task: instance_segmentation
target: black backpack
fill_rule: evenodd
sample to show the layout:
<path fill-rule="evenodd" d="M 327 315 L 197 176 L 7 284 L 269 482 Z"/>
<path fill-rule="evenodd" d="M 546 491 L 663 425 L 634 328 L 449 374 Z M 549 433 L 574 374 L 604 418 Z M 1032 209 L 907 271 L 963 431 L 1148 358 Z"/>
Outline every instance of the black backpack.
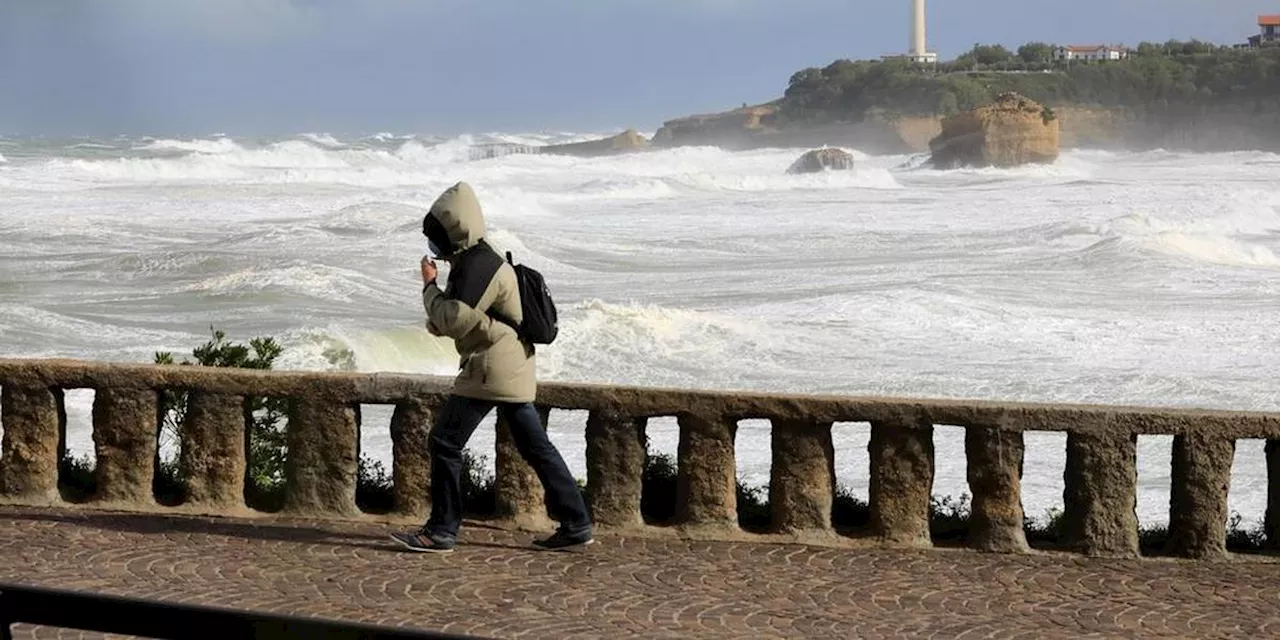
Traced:
<path fill-rule="evenodd" d="M 507 252 L 505 256 L 514 269 L 520 297 L 523 320 L 519 326 L 509 319 L 492 313 L 491 317 L 502 322 L 515 329 L 521 340 L 533 344 L 551 344 L 558 335 L 558 320 L 556 308 L 541 272 L 527 266 L 514 264 L 511 252 Z"/>

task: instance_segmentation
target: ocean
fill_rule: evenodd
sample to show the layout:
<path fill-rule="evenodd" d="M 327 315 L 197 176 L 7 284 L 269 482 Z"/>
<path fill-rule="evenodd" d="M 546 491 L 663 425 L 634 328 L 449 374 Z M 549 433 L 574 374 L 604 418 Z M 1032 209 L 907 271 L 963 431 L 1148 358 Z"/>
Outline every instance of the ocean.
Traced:
<path fill-rule="evenodd" d="M 280 139 L 0 138 L 0 356 L 150 362 L 156 350 L 188 354 L 217 326 L 238 341 L 273 335 L 286 347 L 277 368 L 453 374 L 456 352 L 424 330 L 417 264 L 426 249 L 420 221 L 436 194 L 459 179 L 474 184 L 485 209 L 491 243 L 544 272 L 561 311 L 561 337 L 538 356 L 541 380 L 738 390 L 1125 404 L 1280 411 L 1274 371 L 1280 348 L 1280 156 L 1256 152 L 1222 154 L 1067 152 L 1052 166 L 938 172 L 923 166 L 923 156 L 856 156 L 856 171 L 802 176 L 785 174 L 801 151 L 686 148 L 596 159 L 530 155 L 479 158 L 489 143 L 536 145 L 589 139 L 591 135 L 351 136 L 308 134 Z M 1034 433 L 1027 436 L 1023 505 L 1032 517 L 1062 505 L 1065 435 Z M 1146 525 L 1167 521 L 1171 437 L 1139 439 L 1139 518 Z M 1239 443 L 1229 505 L 1251 523 L 1266 511 L 1266 473 L 1261 441 Z M 837 475 L 855 494 L 866 496 L 868 427 L 836 426 Z M 967 492 L 961 428 L 938 427 L 936 495 Z M 767 423 L 742 424 L 737 442 L 738 474 L 748 484 L 767 484 L 770 454 Z M 585 477 L 584 412 L 554 412 L 550 432 L 577 476 Z M 91 390 L 68 394 L 69 444 L 74 453 L 90 453 Z M 389 463 L 389 408 L 366 407 L 363 451 Z M 649 431 L 654 450 L 676 452 L 675 420 L 654 420 Z M 492 461 L 493 429 L 482 426 L 471 447 Z"/>

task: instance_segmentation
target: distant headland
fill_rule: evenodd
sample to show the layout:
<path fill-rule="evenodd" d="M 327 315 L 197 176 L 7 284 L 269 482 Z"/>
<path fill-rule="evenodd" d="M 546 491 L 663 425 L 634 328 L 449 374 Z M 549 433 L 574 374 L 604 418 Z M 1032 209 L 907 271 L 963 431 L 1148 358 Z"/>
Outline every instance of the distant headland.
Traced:
<path fill-rule="evenodd" d="M 1004 94 L 1016 93 L 1049 108 L 1060 125 L 1061 147 L 1125 150 L 1165 149 L 1204 152 L 1251 150 L 1280 151 L 1280 16 L 1259 16 L 1259 23 L 1277 22 L 1247 44 L 1223 46 L 1193 40 L 1138 44 L 1136 48 L 1108 45 L 1064 46 L 1032 41 L 1012 51 L 1001 45 L 979 45 L 949 62 L 922 55 L 894 55 L 875 60 L 838 60 L 824 67 L 806 68 L 792 75 L 780 99 L 717 113 L 688 116 L 666 121 L 650 141 L 631 130 L 604 140 L 554 147 L 490 149 L 482 151 L 482 156 L 528 153 L 600 155 L 685 146 L 715 146 L 732 150 L 763 148 L 855 147 L 871 154 L 923 153 L 942 132 L 944 119 L 995 103 Z"/>
<path fill-rule="evenodd" d="M 821 68 L 808 68 L 793 74 L 781 99 L 715 114 L 684 117 L 667 121 L 654 137 L 653 146 L 714 145 L 730 148 L 805 147 L 823 144 L 854 146 L 867 152 L 898 153 L 927 151 L 929 141 L 941 132 L 941 119 L 994 102 L 999 95 L 1013 91 L 1052 108 L 1060 120 L 1063 147 L 1143 149 L 1160 148 L 1199 151 L 1280 150 L 1280 46 L 1226 47 L 1196 41 L 1143 44 L 1134 49 L 1119 47 L 1064 47 L 1032 42 L 1011 51 L 1000 45 L 979 45 L 952 61 L 927 66 L 905 57 L 855 61 L 839 60 Z"/>

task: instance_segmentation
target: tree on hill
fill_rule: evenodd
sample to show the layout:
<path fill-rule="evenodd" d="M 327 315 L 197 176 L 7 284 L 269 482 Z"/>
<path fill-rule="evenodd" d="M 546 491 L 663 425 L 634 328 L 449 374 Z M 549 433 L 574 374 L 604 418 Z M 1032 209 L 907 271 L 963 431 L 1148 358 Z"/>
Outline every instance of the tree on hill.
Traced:
<path fill-rule="evenodd" d="M 1031 64 L 1045 64 L 1053 62 L 1054 46 L 1043 42 L 1031 42 L 1023 45 L 1018 48 L 1017 53 L 1018 58 L 1024 63 Z"/>
<path fill-rule="evenodd" d="M 975 65 L 989 67 L 1010 63 L 1014 58 L 1014 54 L 1002 45 L 991 45 L 975 44 L 971 50 L 957 58 L 953 64 L 959 67 L 971 67 Z"/>

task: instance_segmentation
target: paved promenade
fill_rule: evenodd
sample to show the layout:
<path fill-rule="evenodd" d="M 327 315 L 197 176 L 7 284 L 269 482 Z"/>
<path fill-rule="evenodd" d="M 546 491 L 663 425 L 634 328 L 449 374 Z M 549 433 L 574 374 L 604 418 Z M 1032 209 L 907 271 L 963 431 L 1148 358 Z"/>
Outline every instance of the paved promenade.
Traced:
<path fill-rule="evenodd" d="M 917 552 L 601 537 L 598 544 L 578 552 L 533 551 L 527 544 L 531 537 L 473 525 L 464 530 L 463 546 L 451 556 L 409 555 L 391 544 L 382 525 L 216 520 L 0 508 L 0 580 L 199 603 L 418 627 L 497 638 L 871 638 L 1280 637 L 1280 563 L 1235 561 L 1212 564 L 1165 560 L 1109 561 L 1062 555 L 1006 556 L 951 550 Z M 44 628 L 19 627 L 17 638 L 102 637 Z"/>

